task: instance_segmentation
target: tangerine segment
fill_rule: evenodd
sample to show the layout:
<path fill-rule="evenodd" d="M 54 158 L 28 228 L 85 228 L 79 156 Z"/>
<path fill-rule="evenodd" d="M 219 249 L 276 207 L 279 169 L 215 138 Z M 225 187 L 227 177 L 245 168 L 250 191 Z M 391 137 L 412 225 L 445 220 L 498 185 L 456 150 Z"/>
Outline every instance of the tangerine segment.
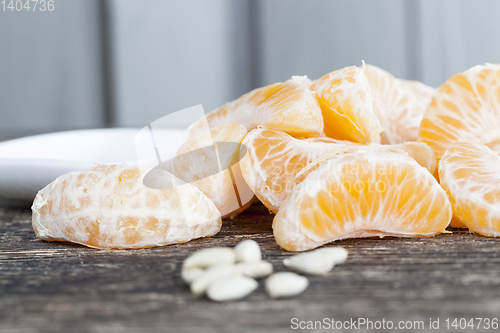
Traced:
<path fill-rule="evenodd" d="M 482 143 L 487 143 L 499 133 L 500 123 L 500 65 L 487 64 L 475 66 L 463 73 L 455 75 L 438 88 L 432 99 L 431 103 L 425 113 L 421 125 L 418 139 L 429 144 L 439 160 L 448 148 L 455 143 L 463 141 Z"/>
<path fill-rule="evenodd" d="M 365 145 L 343 140 L 336 140 L 329 138 L 319 137 L 321 138 L 310 138 L 309 141 L 322 142 L 328 143 L 329 142 L 336 144 L 342 144 L 348 146 L 344 153 L 351 153 L 364 150 L 370 152 L 390 152 L 406 154 L 414 159 L 422 166 L 429 170 L 432 175 L 437 171 L 437 164 L 434 152 L 430 146 L 422 142 L 405 142 L 397 144 L 387 145 L 373 144 Z"/>
<path fill-rule="evenodd" d="M 276 241 L 283 248 L 290 251 L 302 251 L 311 249 L 336 240 L 355 237 L 388 236 L 411 237 L 431 236 L 444 232 L 452 217 L 452 210 L 448 197 L 432 175 L 414 160 L 404 155 L 392 153 L 369 152 L 348 154 L 331 160 L 308 175 L 304 181 L 296 186 L 289 197 L 282 205 L 273 222 L 273 230 Z"/>
<path fill-rule="evenodd" d="M 183 181 L 191 183 L 202 191 L 207 197 L 211 199 L 224 217 L 240 208 L 231 175 L 228 168 L 236 162 L 239 155 L 240 148 L 240 144 L 247 133 L 246 127 L 239 123 L 234 122 L 221 125 L 194 136 L 182 145 L 178 150 L 172 166 L 172 173 Z M 233 143 L 228 145 L 219 144 L 224 142 Z M 239 177 L 233 173 L 233 177 Z M 234 169 L 239 171 L 239 167 Z"/>
<path fill-rule="evenodd" d="M 335 139 L 348 140 L 361 143 L 370 143 L 384 130 L 373 111 L 373 98 L 371 94 L 369 84 L 363 70 L 355 66 L 351 66 L 330 73 L 314 81 L 310 89 L 315 91 L 323 114 L 324 124 L 324 131 L 327 136 Z"/>
<path fill-rule="evenodd" d="M 157 246 L 186 242 L 192 239 L 214 235 L 220 230 L 221 224 L 220 214 L 211 200 L 195 187 L 189 184 L 179 186 L 174 190 L 158 190 L 149 188 L 143 185 L 140 170 L 136 167 L 124 165 L 100 165 L 87 170 L 68 173 L 58 178 L 38 192 L 32 207 L 32 226 L 37 236 L 41 239 L 73 242 L 95 248 L 139 248 Z"/>
<path fill-rule="evenodd" d="M 302 182 L 310 173 L 329 161 L 345 154 L 356 153 L 376 152 L 383 153 L 394 153 L 413 158 L 418 164 L 426 168 L 433 176 L 436 172 L 436 163 L 435 156 L 431 148 L 424 143 L 414 142 L 405 142 L 405 143 L 394 145 L 381 145 L 377 144 L 363 145 L 348 145 L 341 152 L 327 153 L 310 163 L 304 168 L 298 172 L 294 180 L 295 184 Z"/>
<path fill-rule="evenodd" d="M 275 213 L 296 184 L 295 179 L 296 174 L 314 160 L 327 153 L 341 152 L 347 146 L 340 144 L 336 144 L 297 139 L 283 132 L 264 128 L 252 130 L 242 142 L 247 148 L 247 153 L 240 163 L 242 174 L 246 182 L 265 206 Z"/>
<path fill-rule="evenodd" d="M 474 143 L 463 143 L 452 145 L 445 153 L 439 164 L 439 173 L 441 184 L 448 194 L 453 207 L 454 217 L 465 225 L 471 230 L 486 236 L 500 236 L 500 157 L 485 145 Z"/>
<path fill-rule="evenodd" d="M 314 92 L 308 89 L 306 79 L 294 79 L 281 83 L 276 83 L 254 90 L 223 106 L 210 112 L 206 116 L 206 120 L 210 128 L 229 122 L 241 122 L 249 131 L 260 125 L 264 125 L 269 128 L 283 131 L 295 136 L 307 137 L 320 135 L 323 131 L 323 120 L 320 108 Z M 204 126 L 205 122 L 201 119 L 188 127 L 188 137 L 192 137 L 201 131 Z"/>
<path fill-rule="evenodd" d="M 396 78 L 388 72 L 372 65 L 366 65 L 365 74 L 368 80 L 374 100 L 373 107 L 374 112 L 385 130 L 381 135 L 382 144 L 393 144 L 402 143 L 406 141 L 416 141 L 421 122 L 425 111 L 430 103 L 433 94 L 435 89 L 417 81 L 407 81 Z"/>

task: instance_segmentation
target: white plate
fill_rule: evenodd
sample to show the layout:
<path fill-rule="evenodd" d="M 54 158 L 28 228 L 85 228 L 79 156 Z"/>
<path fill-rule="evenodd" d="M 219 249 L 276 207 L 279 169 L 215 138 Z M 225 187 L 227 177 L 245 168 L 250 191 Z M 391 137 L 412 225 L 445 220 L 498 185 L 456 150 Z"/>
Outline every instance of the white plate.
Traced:
<path fill-rule="evenodd" d="M 135 137 L 140 129 L 95 129 L 61 132 L 27 137 L 8 141 L 0 142 L 0 197 L 8 199 L 25 200 L 33 200 L 37 192 L 58 177 L 68 172 L 86 169 L 91 167 L 97 163 L 108 164 L 127 163 L 133 165 L 137 164 L 135 148 Z M 171 129 L 155 133 L 156 140 L 166 143 L 168 153 L 173 157 L 177 149 L 185 139 L 185 130 L 177 130 Z"/>

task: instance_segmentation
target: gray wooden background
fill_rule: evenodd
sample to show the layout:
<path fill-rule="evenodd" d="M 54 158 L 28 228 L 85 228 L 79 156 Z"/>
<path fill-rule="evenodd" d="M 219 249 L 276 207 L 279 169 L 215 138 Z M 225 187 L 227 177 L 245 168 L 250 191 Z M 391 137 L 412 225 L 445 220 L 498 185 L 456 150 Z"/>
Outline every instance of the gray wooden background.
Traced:
<path fill-rule="evenodd" d="M 286 79 L 293 75 L 307 75 L 314 79 L 328 72 L 345 66 L 361 64 L 361 60 L 377 65 L 402 78 L 421 80 L 432 86 L 438 86 L 452 75 L 479 63 L 500 63 L 500 0 L 278 0 L 55 0 L 55 10 L 51 12 L 3 12 L 0 7 L 0 134 L 17 136 L 65 129 L 105 127 L 140 127 L 168 113 L 201 103 L 208 111 L 255 87 Z M 185 127 L 193 119 L 182 119 L 172 127 Z"/>

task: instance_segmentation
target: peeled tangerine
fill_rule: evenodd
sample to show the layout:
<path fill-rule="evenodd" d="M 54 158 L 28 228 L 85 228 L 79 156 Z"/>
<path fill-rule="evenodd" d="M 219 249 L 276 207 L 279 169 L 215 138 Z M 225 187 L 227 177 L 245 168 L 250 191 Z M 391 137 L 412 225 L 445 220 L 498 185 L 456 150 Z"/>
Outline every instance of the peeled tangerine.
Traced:
<path fill-rule="evenodd" d="M 313 91 L 309 90 L 310 81 L 306 78 L 295 77 L 283 83 L 276 83 L 250 91 L 237 99 L 209 112 L 204 119 L 200 119 L 188 128 L 188 137 L 195 135 L 207 125 L 211 128 L 230 122 L 238 122 L 242 124 L 250 131 L 260 125 L 286 132 L 292 135 L 301 137 L 318 136 L 323 132 L 323 120 L 320 107 Z"/>
<path fill-rule="evenodd" d="M 477 65 L 462 73 L 455 75 L 438 88 L 432 99 L 431 103 L 425 113 L 420 129 L 419 140 L 428 143 L 436 154 L 437 159 L 441 159 L 446 150 L 454 144 L 463 141 L 487 144 L 498 139 L 500 134 L 500 65 L 486 64 L 485 66 Z"/>
<path fill-rule="evenodd" d="M 223 217 L 227 215 L 231 216 L 243 210 L 244 205 L 253 198 L 253 193 L 248 187 L 242 177 L 239 165 L 240 145 L 247 132 L 246 128 L 242 124 L 234 122 L 224 124 L 198 134 L 192 137 L 180 147 L 172 164 L 172 173 L 185 182 L 190 183 L 197 187 L 209 198 L 213 201 Z"/>
<path fill-rule="evenodd" d="M 306 176 L 328 160 L 345 154 L 359 151 L 374 152 L 391 152 L 410 156 L 432 173 L 436 171 L 436 159 L 432 150 L 427 144 L 419 142 L 407 142 L 395 145 L 381 145 L 377 144 L 365 145 L 323 137 L 321 138 L 297 139 L 283 132 L 262 128 L 251 131 L 245 138 L 243 143 L 247 148 L 247 153 L 240 163 L 243 176 L 256 195 L 264 204 L 267 208 L 276 213 L 281 205 L 287 198 L 295 185 L 303 181 Z"/>
<path fill-rule="evenodd" d="M 240 162 L 242 174 L 246 182 L 265 206 L 275 213 L 286 198 L 295 185 L 295 176 L 299 171 L 324 154 L 338 152 L 345 148 L 345 145 L 320 142 L 312 142 L 307 139 L 303 140 L 297 139 L 283 132 L 264 128 L 259 128 L 250 132 L 246 137 L 243 142 L 247 149 L 246 155 Z"/>
<path fill-rule="evenodd" d="M 373 99 L 368 81 L 364 73 L 364 70 L 355 66 L 350 66 L 327 74 L 313 82 L 311 88 L 316 94 L 323 114 L 324 122 L 324 132 L 327 136 L 335 139 L 346 140 L 367 144 L 375 140 L 384 129 L 380 124 L 373 110 Z"/>
<path fill-rule="evenodd" d="M 435 89 L 417 81 L 409 81 L 396 78 L 389 73 L 373 65 L 366 65 L 365 74 L 368 80 L 374 100 L 373 107 L 374 112 L 383 127 L 385 131 L 381 133 L 382 144 L 393 144 L 402 143 L 406 141 L 416 141 L 421 122 L 425 111 L 430 103 L 433 94 Z"/>
<path fill-rule="evenodd" d="M 448 194 L 453 207 L 454 218 L 467 226 L 470 230 L 486 236 L 495 237 L 500 236 L 500 157 L 485 145 L 474 143 L 463 143 L 452 145 L 445 153 L 439 164 L 439 173 L 441 184 Z"/>
<path fill-rule="evenodd" d="M 37 236 L 44 240 L 68 241 L 96 248 L 137 248 L 157 246 L 186 242 L 192 239 L 214 235 L 221 229 L 221 216 L 212 201 L 193 185 L 185 184 L 170 190 L 152 189 L 144 186 L 138 168 L 125 165 L 100 165 L 84 171 L 74 172 L 61 176 L 38 192 L 32 207 L 32 225 Z"/>
<path fill-rule="evenodd" d="M 304 181 L 295 187 L 292 193 L 281 207 L 273 222 L 273 230 L 276 241 L 283 248 L 290 251 L 302 251 L 312 249 L 333 241 L 354 237 L 388 236 L 407 237 L 415 237 L 432 236 L 444 232 L 452 217 L 452 207 L 445 192 L 430 173 L 410 157 L 393 153 L 368 152 L 348 154 L 329 161 L 308 175 Z"/>
<path fill-rule="evenodd" d="M 342 144 L 347 147 L 345 153 L 350 153 L 359 151 L 380 152 L 399 152 L 402 150 L 406 154 L 414 159 L 422 166 L 429 170 L 430 173 L 434 174 L 437 170 L 437 164 L 434 152 L 430 146 L 424 143 L 411 141 L 395 144 L 386 145 L 374 143 L 368 145 L 360 144 L 348 141 L 331 139 L 331 138 L 320 137 L 318 138 L 310 138 L 309 141 L 318 142 L 330 142 L 336 144 Z"/>

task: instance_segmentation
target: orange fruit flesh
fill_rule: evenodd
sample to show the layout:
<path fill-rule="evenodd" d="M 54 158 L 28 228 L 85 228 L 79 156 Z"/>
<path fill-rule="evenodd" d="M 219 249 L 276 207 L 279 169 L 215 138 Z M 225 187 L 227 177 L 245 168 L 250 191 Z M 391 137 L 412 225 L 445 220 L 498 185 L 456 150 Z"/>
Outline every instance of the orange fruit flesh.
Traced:
<path fill-rule="evenodd" d="M 419 142 L 404 142 L 404 143 L 389 145 L 381 145 L 375 144 L 367 146 L 353 146 L 348 148 L 347 152 L 367 151 L 370 152 L 385 152 L 402 153 L 407 155 L 412 158 L 420 165 L 426 168 L 431 174 L 435 173 L 437 169 L 437 165 L 434 152 L 432 150 L 427 144 Z"/>
<path fill-rule="evenodd" d="M 303 181 L 306 176 L 328 160 L 345 154 L 359 151 L 382 152 L 392 152 L 410 156 L 432 173 L 436 171 L 436 160 L 432 149 L 424 143 L 416 142 L 409 142 L 396 145 L 365 145 L 328 138 L 313 138 L 301 140 L 294 138 L 283 132 L 260 128 L 249 133 L 242 143 L 249 148 L 248 155 L 241 161 L 244 178 L 253 190 L 258 198 L 262 201 L 267 208 L 276 213 L 280 206 L 284 202 L 295 185 Z"/>
<path fill-rule="evenodd" d="M 428 143 L 436 154 L 437 159 L 441 159 L 444 153 L 451 145 L 462 141 L 484 143 L 491 141 L 499 133 L 500 125 L 500 65 L 488 64 L 484 66 L 476 66 L 463 73 L 455 75 L 437 89 L 427 110 L 422 121 L 419 134 L 419 141 Z"/>
<path fill-rule="evenodd" d="M 310 89 L 315 91 L 323 114 L 324 124 L 324 131 L 327 136 L 335 139 L 346 140 L 362 143 L 370 143 L 384 130 L 373 112 L 373 98 L 371 94 L 369 85 L 362 69 L 354 66 L 341 69 L 328 74 L 314 81 Z"/>
<path fill-rule="evenodd" d="M 312 142 L 307 139 L 303 140 L 297 139 L 283 132 L 263 128 L 259 128 L 250 132 L 244 140 L 243 143 L 248 149 L 247 155 L 240 161 L 241 168 L 244 179 L 262 203 L 271 211 L 276 212 L 281 204 L 286 198 L 295 185 L 295 177 L 298 172 L 314 160 L 326 153 L 339 152 L 345 148 L 345 145 L 319 142 Z"/>
<path fill-rule="evenodd" d="M 330 161 L 313 172 L 301 183 L 297 185 L 288 199 L 281 207 L 273 222 L 273 230 L 275 238 L 279 245 L 288 251 L 302 251 L 311 249 L 333 241 L 353 237 L 386 236 L 416 237 L 431 236 L 444 232 L 451 219 L 452 213 L 450 203 L 446 194 L 431 174 L 409 157 L 392 153 L 357 153 L 348 154 Z"/>
<path fill-rule="evenodd" d="M 381 69 L 349 67 L 328 74 L 313 82 L 305 77 L 294 77 L 288 81 L 256 89 L 213 111 L 188 129 L 189 140 L 177 151 L 179 155 L 220 142 L 242 142 L 248 144 L 248 155 L 235 167 L 237 179 L 245 178 L 261 201 L 273 212 L 279 211 L 273 222 L 274 235 L 279 245 L 290 251 L 308 250 L 336 240 L 353 237 L 388 236 L 416 237 L 431 236 L 443 232 L 447 225 L 466 227 L 485 236 L 500 237 L 500 64 L 474 67 L 451 78 L 435 92 L 420 125 L 417 142 L 402 142 L 414 139 L 416 125 L 430 90 L 422 84 L 400 80 L 385 72 L 382 78 L 369 78 L 380 74 Z M 127 166 L 102 166 L 62 176 L 39 192 L 33 204 L 33 228 L 40 239 L 69 241 L 97 248 L 139 248 L 179 243 L 216 234 L 221 226 L 220 212 L 234 212 L 236 185 L 227 170 L 216 175 L 192 167 L 196 161 L 179 159 L 175 170 L 193 181 L 170 190 L 157 190 L 143 186 L 140 169 Z M 439 159 L 439 174 L 442 189 L 431 175 Z M 221 159 L 234 160 L 238 152 L 237 147 Z M 381 138 L 383 143 L 399 143 L 391 145 L 368 144 Z M 211 131 L 202 133 L 207 121 Z M 372 104 L 373 96 L 384 103 Z M 255 129 L 247 135 L 247 129 Z"/>
<path fill-rule="evenodd" d="M 439 172 L 441 184 L 448 194 L 453 207 L 455 219 L 467 226 L 470 230 L 486 236 L 500 236 L 500 157 L 485 145 L 474 143 L 463 142 L 454 145 L 447 150 L 439 164 Z"/>
<path fill-rule="evenodd" d="M 276 83 L 254 90 L 223 106 L 208 113 L 206 117 L 206 121 L 211 128 L 230 122 L 238 122 L 242 124 L 249 130 L 254 129 L 261 125 L 274 129 L 283 131 L 292 135 L 307 137 L 320 135 L 323 131 L 323 120 L 320 107 L 314 93 L 303 84 L 299 83 L 295 80 L 290 80 L 283 83 Z M 201 119 L 188 128 L 188 136 L 192 137 L 201 131 L 205 125 L 204 119 Z"/>
<path fill-rule="evenodd" d="M 425 111 L 430 102 L 435 89 L 417 81 L 410 81 L 398 79 L 382 69 L 372 65 L 366 65 L 365 74 L 368 80 L 374 100 L 373 107 L 374 111 L 385 131 L 381 133 L 382 144 L 393 144 L 402 143 L 406 141 L 416 141 L 420 125 Z"/>
<path fill-rule="evenodd" d="M 68 241 L 96 248 L 139 248 L 181 243 L 196 238 L 215 235 L 221 228 L 220 214 L 213 203 L 194 186 L 187 184 L 178 187 L 174 190 L 157 190 L 143 186 L 139 168 L 123 165 L 100 165 L 84 171 L 74 172 L 61 176 L 38 193 L 32 207 L 33 213 L 32 222 L 33 228 L 38 237 L 44 240 Z"/>
<path fill-rule="evenodd" d="M 399 144 L 389 145 L 372 144 L 368 145 L 357 144 L 346 141 L 337 140 L 333 140 L 326 138 L 312 138 L 308 141 L 320 142 L 324 142 L 326 143 L 330 141 L 334 144 L 340 145 L 344 142 L 346 147 L 340 152 L 331 154 L 326 154 L 311 163 L 297 174 L 296 179 L 296 183 L 303 181 L 308 174 L 329 160 L 347 153 L 366 152 L 379 152 L 396 153 L 409 156 L 415 160 L 420 165 L 426 168 L 431 174 L 435 174 L 437 170 L 437 165 L 434 153 L 430 147 L 427 144 L 419 142 L 407 142 Z"/>

